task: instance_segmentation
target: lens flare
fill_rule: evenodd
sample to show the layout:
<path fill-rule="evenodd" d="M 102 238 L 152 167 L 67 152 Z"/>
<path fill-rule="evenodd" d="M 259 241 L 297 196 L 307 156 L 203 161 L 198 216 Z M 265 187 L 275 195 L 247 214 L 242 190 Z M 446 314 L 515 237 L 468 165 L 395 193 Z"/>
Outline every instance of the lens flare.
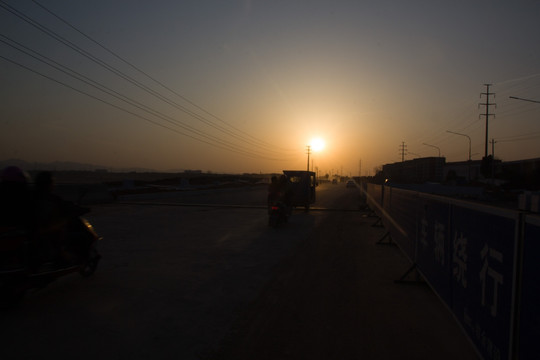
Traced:
<path fill-rule="evenodd" d="M 318 152 L 323 150 L 325 146 L 325 143 L 323 139 L 319 138 L 315 138 L 311 140 L 311 148 L 314 152 Z"/>

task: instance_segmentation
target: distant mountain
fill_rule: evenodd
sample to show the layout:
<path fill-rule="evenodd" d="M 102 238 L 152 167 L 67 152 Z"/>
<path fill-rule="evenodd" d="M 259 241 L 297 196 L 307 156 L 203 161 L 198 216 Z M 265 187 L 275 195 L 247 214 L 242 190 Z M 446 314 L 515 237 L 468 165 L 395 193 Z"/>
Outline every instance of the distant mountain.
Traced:
<path fill-rule="evenodd" d="M 59 161 L 47 163 L 35 162 L 29 162 L 19 159 L 11 159 L 0 161 L 0 170 L 8 166 L 16 166 L 26 171 L 42 170 L 51 171 L 93 171 L 106 169 L 111 172 L 155 172 L 157 170 L 141 168 L 114 168 L 98 165 L 73 162 L 63 162 Z"/>

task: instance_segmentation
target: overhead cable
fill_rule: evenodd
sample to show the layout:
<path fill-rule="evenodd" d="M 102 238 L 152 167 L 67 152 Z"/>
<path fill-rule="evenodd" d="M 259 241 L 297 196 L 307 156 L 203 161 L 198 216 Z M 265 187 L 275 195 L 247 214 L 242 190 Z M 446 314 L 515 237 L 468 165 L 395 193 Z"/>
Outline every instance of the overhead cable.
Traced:
<path fill-rule="evenodd" d="M 1 42 L 55 69 L 73 78 L 97 89 L 126 103 L 168 122 L 185 130 L 195 133 L 200 136 L 216 142 L 236 150 L 246 152 L 252 152 L 260 156 L 266 156 L 258 151 L 248 150 L 239 146 L 200 131 L 190 126 L 180 123 L 173 118 L 168 116 L 141 103 L 117 92 L 110 88 L 83 75 L 78 72 L 55 61 L 29 48 L 0 33 L 0 42 Z M 18 44 L 15 46 L 9 42 Z"/>
<path fill-rule="evenodd" d="M 134 79 L 128 75 L 110 65 L 68 40 L 36 21 L 27 16 L 3 1 L 0 0 L 0 6 L 9 12 L 68 47 L 121 78 L 157 98 L 213 128 L 235 138 L 252 144 L 253 145 L 260 146 L 260 144 L 255 144 L 248 139 L 243 138 L 227 129 L 215 124 L 198 114 L 160 94 L 154 90 Z M 275 147 L 271 147 L 268 151 L 276 153 Z"/>
<path fill-rule="evenodd" d="M 269 147 L 276 148 L 275 144 L 270 144 L 251 135 L 235 127 L 211 112 L 200 106 L 191 100 L 175 91 L 166 85 L 121 56 L 104 45 L 100 42 L 91 37 L 69 22 L 40 3 L 35 0 L 30 0 L 41 8 L 77 32 L 84 37 L 100 47 L 107 52 L 156 83 L 162 87 L 203 112 L 233 129 L 247 136 L 262 145 L 271 146 Z"/>
<path fill-rule="evenodd" d="M 122 111 L 158 126 L 176 133 L 221 149 L 237 153 L 246 156 L 254 158 L 263 158 L 267 160 L 278 160 L 276 159 L 254 155 L 254 154 L 243 151 L 233 149 L 229 147 L 222 146 L 211 142 L 177 130 L 150 119 L 127 109 L 100 98 L 87 92 L 83 91 L 63 82 L 20 63 L 1 55 L 0 58 L 4 60 L 45 78 L 72 90 Z"/>

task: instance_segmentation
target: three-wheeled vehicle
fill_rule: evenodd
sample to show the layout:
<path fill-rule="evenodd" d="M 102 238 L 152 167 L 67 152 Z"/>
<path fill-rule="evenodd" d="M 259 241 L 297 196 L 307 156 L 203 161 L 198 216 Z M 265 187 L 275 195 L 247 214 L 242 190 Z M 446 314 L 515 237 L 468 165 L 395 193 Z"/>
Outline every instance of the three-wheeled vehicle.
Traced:
<path fill-rule="evenodd" d="M 316 199 L 316 176 L 315 172 L 299 170 L 284 170 L 283 172 L 287 177 L 290 183 L 291 190 L 292 206 L 303 206 L 308 212 L 310 205 L 314 203 Z"/>

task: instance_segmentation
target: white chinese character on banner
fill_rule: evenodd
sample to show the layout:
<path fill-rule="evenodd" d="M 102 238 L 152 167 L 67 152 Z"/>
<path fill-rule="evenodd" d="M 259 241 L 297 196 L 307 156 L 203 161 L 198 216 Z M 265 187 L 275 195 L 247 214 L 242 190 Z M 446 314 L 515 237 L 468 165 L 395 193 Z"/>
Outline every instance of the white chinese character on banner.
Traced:
<path fill-rule="evenodd" d="M 482 306 L 486 306 L 486 284 L 488 275 L 493 279 L 493 299 L 490 310 L 492 316 L 496 317 L 497 313 L 498 295 L 498 285 L 503 283 L 503 275 L 497 272 L 492 268 L 489 265 L 488 259 L 493 259 L 501 263 L 503 262 L 503 257 L 502 253 L 492 248 L 491 249 L 486 243 L 481 252 L 481 257 L 483 260 L 483 265 L 479 275 L 482 283 L 482 297 L 481 302 Z"/>
<path fill-rule="evenodd" d="M 453 253 L 453 274 L 457 281 L 461 283 L 464 288 L 468 287 L 467 286 L 466 272 L 467 268 L 467 238 L 463 237 L 462 233 L 458 236 L 457 231 L 454 237 L 453 246 L 454 244 Z"/>
<path fill-rule="evenodd" d="M 435 254 L 435 259 L 442 265 L 444 265 L 445 259 L 444 260 L 445 254 L 445 226 L 437 221 L 435 223 L 434 236 L 434 240 L 435 246 L 434 250 Z"/>

